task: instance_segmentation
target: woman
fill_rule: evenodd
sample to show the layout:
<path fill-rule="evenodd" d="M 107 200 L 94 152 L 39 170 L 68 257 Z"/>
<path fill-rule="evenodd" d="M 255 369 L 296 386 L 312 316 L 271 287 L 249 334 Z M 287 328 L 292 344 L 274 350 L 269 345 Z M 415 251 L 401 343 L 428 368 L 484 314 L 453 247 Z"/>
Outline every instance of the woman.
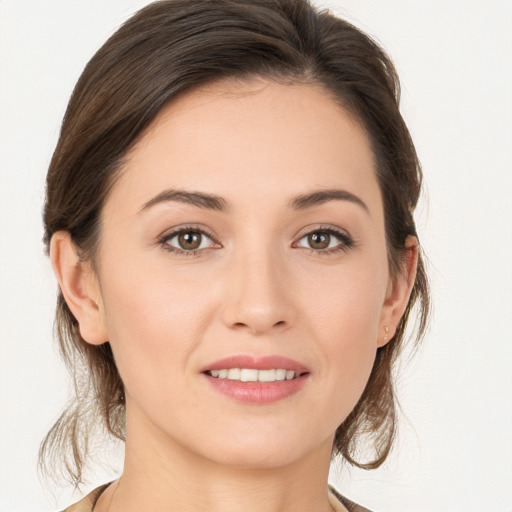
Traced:
<path fill-rule="evenodd" d="M 345 21 L 314 9 L 306 0 L 173 0 L 156 2 L 141 10 L 114 34 L 89 62 L 72 95 L 48 174 L 44 217 L 47 247 L 60 287 L 56 319 L 62 353 L 74 376 L 76 398 L 46 437 L 40 454 L 43 462 L 52 454 L 60 457 L 75 485 L 81 483 L 89 436 L 97 418 L 111 435 L 126 441 L 124 470 L 120 479 L 97 489 L 67 511 L 202 510 L 365 511 L 326 486 L 331 457 L 339 455 L 358 467 L 375 468 L 386 459 L 393 441 L 396 414 L 391 373 L 413 305 L 420 303 L 419 336 L 424 330 L 428 309 L 428 288 L 412 214 L 421 189 L 421 173 L 415 150 L 398 108 L 398 80 L 390 60 L 374 42 Z M 361 449 L 370 443 L 370 454 Z"/>

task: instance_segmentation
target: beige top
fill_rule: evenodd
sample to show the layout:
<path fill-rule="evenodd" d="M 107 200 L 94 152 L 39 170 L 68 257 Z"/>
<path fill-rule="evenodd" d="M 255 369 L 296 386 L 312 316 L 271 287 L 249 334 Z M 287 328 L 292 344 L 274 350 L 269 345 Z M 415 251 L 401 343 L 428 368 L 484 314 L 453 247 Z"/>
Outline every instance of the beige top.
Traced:
<path fill-rule="evenodd" d="M 107 483 L 97 488 L 90 493 L 77 503 L 66 508 L 63 512 L 93 512 L 95 505 L 103 491 L 111 484 Z M 336 512 L 341 512 L 340 504 L 343 504 L 349 512 L 372 512 L 367 509 L 354 503 L 342 496 L 333 488 L 329 486 L 329 495 L 331 503 Z"/>

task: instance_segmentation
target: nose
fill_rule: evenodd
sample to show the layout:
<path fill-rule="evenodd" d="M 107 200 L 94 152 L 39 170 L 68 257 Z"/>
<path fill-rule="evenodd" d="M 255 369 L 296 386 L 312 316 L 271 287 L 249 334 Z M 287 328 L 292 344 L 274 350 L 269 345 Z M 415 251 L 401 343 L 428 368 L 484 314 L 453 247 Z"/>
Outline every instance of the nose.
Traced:
<path fill-rule="evenodd" d="M 292 290 L 287 285 L 288 281 L 285 262 L 268 251 L 261 250 L 248 254 L 248 250 L 235 256 L 230 269 L 225 276 L 225 300 L 222 315 L 224 324 L 231 329 L 243 331 L 257 336 L 287 330 L 293 323 L 294 311 L 291 294 Z"/>

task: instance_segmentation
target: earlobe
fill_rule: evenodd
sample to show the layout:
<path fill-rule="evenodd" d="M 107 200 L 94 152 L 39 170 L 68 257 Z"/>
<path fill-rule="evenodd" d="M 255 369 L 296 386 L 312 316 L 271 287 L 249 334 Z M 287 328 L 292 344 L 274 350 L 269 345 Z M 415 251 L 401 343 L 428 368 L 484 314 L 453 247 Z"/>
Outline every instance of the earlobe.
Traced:
<path fill-rule="evenodd" d="M 99 345 L 109 340 L 101 308 L 101 295 L 97 279 L 89 264 L 80 260 L 76 247 L 69 233 L 64 231 L 60 231 L 53 234 L 50 245 L 50 257 L 53 269 L 58 281 L 63 296 L 68 306 L 79 325 L 80 333 L 83 339 L 89 343 Z"/>
<path fill-rule="evenodd" d="M 383 346 L 392 339 L 395 334 L 398 325 L 406 309 L 415 282 L 418 260 L 418 252 L 419 250 L 417 238 L 413 236 L 408 236 L 405 242 L 405 257 L 401 265 L 399 274 L 390 278 L 381 318 L 377 347 Z"/>

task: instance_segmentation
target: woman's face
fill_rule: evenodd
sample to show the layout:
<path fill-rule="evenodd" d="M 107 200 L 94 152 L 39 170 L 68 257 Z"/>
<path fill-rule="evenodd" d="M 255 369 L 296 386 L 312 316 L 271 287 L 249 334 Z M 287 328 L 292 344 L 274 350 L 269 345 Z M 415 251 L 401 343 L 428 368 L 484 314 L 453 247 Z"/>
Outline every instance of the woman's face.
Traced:
<path fill-rule="evenodd" d="M 391 317 L 392 286 L 388 270 L 381 195 L 374 173 L 374 161 L 365 132 L 349 114 L 333 102 L 319 86 L 287 86 L 257 81 L 241 85 L 217 85 L 183 96 L 165 109 L 130 153 L 104 207 L 97 259 L 98 295 L 102 320 L 126 389 L 128 438 L 142 433 L 171 448 L 230 465 L 275 466 L 289 463 L 314 450 L 330 450 L 335 430 L 355 406 L 367 382 L 378 346 L 383 344 L 385 327 Z"/>

